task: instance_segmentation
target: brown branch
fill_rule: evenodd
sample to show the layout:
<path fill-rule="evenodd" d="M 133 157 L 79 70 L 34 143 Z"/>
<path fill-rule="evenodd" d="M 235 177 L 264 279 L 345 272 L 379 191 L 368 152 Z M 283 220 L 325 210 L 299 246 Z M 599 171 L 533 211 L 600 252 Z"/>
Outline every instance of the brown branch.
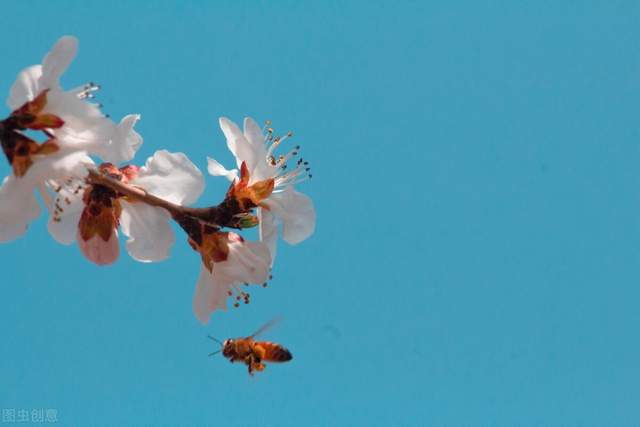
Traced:
<path fill-rule="evenodd" d="M 87 183 L 105 186 L 112 189 L 117 192 L 136 200 L 141 201 L 149 205 L 163 208 L 170 212 L 172 215 L 181 214 L 183 211 L 183 207 L 153 195 L 141 188 L 129 185 L 121 182 L 108 176 L 99 173 L 98 171 L 90 169 L 88 174 Z"/>
<path fill-rule="evenodd" d="M 101 185 L 110 188 L 118 193 L 149 205 L 166 209 L 178 223 L 182 223 L 185 217 L 195 219 L 203 223 L 217 228 L 228 227 L 237 228 L 233 220 L 235 215 L 241 213 L 238 209 L 237 203 L 232 200 L 225 200 L 218 206 L 202 208 L 185 207 L 168 201 L 149 193 L 145 189 L 127 184 L 103 174 L 94 169 L 89 169 L 87 180 L 88 184 Z"/>

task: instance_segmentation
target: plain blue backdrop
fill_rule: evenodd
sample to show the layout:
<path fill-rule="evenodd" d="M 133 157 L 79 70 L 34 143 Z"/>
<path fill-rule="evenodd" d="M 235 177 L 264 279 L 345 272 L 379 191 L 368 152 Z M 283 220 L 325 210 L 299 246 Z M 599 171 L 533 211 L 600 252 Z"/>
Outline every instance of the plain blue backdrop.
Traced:
<path fill-rule="evenodd" d="M 216 117 L 270 119 L 281 134 L 291 129 L 314 168 L 314 179 L 299 188 L 314 198 L 319 216 L 315 236 L 295 248 L 281 244 L 271 286 L 254 290 L 251 305 L 215 314 L 207 328 L 195 321 L 190 305 L 200 261 L 180 233 L 170 260 L 154 265 L 135 263 L 124 254 L 115 266 L 99 269 L 80 256 L 77 246 L 61 247 L 47 234 L 44 215 L 20 240 L 0 246 L 0 408 L 56 408 L 61 425 L 320 425 L 639 425 L 640 177 L 640 4 L 634 1 L 442 2 L 144 2 L 26 1 L 3 3 L 1 23 L 0 91 L 6 95 L 19 69 L 39 61 L 61 34 L 74 34 L 80 39 L 80 53 L 62 82 L 69 88 L 92 80 L 104 86 L 98 98 L 115 119 L 132 112 L 143 114 L 138 129 L 146 140 L 136 159 L 139 165 L 158 148 L 185 152 L 205 172 L 207 155 L 231 163 Z M 243 367 L 206 354 L 216 349 L 206 334 L 222 338 L 248 334 L 277 314 L 285 321 L 264 336 L 289 346 L 295 359 L 250 378 Z M 227 186 L 225 179 L 209 177 L 201 206 L 218 202 Z"/>

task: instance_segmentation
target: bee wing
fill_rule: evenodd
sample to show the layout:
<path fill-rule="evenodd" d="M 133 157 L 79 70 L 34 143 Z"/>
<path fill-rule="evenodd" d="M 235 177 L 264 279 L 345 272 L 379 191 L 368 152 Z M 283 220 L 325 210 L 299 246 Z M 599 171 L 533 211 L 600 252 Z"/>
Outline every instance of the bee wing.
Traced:
<path fill-rule="evenodd" d="M 283 319 L 279 316 L 272 319 L 266 323 L 251 335 L 247 338 L 254 338 L 265 332 L 270 329 L 281 321 Z"/>

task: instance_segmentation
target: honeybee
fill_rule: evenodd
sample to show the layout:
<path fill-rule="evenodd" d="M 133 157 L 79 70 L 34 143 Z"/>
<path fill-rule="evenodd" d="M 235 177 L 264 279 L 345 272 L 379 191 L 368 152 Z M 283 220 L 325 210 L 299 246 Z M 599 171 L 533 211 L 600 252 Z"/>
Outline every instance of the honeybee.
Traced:
<path fill-rule="evenodd" d="M 243 338 L 233 338 L 227 339 L 222 342 L 210 335 L 209 338 L 220 344 L 222 348 L 208 355 L 211 356 L 221 352 L 224 357 L 228 359 L 233 363 L 238 361 L 244 363 L 248 368 L 249 375 L 253 375 L 255 371 L 259 372 L 264 370 L 266 366 L 263 362 L 286 362 L 291 360 L 292 356 L 289 350 L 278 344 L 266 341 L 255 341 L 255 338 L 276 324 L 280 320 L 276 318 L 268 322 L 251 335 Z"/>

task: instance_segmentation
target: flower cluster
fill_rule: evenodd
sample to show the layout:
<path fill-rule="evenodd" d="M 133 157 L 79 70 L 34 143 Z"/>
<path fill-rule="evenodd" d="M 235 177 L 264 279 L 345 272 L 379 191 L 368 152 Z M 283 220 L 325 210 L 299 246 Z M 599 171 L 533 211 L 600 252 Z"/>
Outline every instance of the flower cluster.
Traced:
<path fill-rule="evenodd" d="M 208 158 L 208 173 L 214 176 L 225 176 L 231 183 L 221 203 L 211 207 L 193 207 L 205 189 L 204 176 L 185 154 L 158 150 L 141 167 L 130 163 L 144 140 L 134 128 L 140 116 L 136 114 L 126 115 L 118 124 L 102 112 L 99 104 L 92 102 L 100 86 L 91 82 L 66 91 L 60 84 L 60 78 L 75 57 L 78 47 L 77 38 L 66 36 L 60 39 L 39 65 L 30 66 L 19 73 L 6 101 L 12 113 L 0 123 L 0 140 L 3 151 L 11 167 L 11 174 L 5 177 L 0 188 L 0 241 L 11 241 L 25 234 L 29 224 L 42 213 L 35 193 L 40 194 L 49 213 L 48 230 L 56 241 L 69 246 L 75 241 L 85 257 L 97 265 L 107 265 L 116 261 L 120 253 L 119 231 L 127 237 L 125 247 L 131 258 L 141 262 L 157 262 L 167 258 L 176 239 L 170 223 L 174 220 L 187 235 L 188 244 L 199 254 L 202 262 L 193 302 L 194 314 L 204 324 L 216 309 L 225 309 L 228 298 L 233 297 L 235 306 L 249 302 L 249 294 L 240 288 L 245 284 L 267 284 L 275 257 L 278 234 L 289 244 L 298 244 L 314 232 L 316 218 L 312 199 L 295 190 L 295 185 L 311 177 L 309 163 L 300 157 L 300 146 L 295 146 L 285 153 L 279 149 L 292 134 L 276 137 L 268 121 L 263 129 L 252 118 L 245 118 L 243 130 L 227 118 L 220 118 L 220 125 L 229 149 L 236 159 L 236 168 L 228 170 L 213 158 Z M 260 241 L 249 241 L 230 229 L 238 231 L 258 226 Z"/>

